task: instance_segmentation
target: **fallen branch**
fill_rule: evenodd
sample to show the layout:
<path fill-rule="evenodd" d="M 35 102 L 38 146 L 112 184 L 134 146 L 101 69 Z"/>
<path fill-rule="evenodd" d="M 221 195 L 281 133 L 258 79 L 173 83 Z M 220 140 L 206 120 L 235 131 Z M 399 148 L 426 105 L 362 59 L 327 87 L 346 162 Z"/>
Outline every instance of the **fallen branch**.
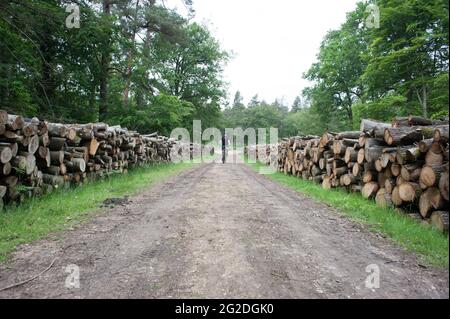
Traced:
<path fill-rule="evenodd" d="M 33 280 L 37 278 L 46 272 L 52 267 L 55 262 L 57 258 L 55 258 L 47 268 L 40 273 L 33 277 L 24 281 L 14 284 L 11 285 L 0 289 L 0 291 L 4 291 L 12 288 L 20 286 L 32 281 Z"/>

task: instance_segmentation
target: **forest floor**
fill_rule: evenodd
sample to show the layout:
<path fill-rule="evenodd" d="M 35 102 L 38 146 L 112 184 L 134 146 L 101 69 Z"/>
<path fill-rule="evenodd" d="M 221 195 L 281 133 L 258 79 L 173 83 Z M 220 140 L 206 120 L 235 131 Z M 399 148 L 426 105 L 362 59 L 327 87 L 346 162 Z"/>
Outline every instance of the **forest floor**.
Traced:
<path fill-rule="evenodd" d="M 52 234 L 44 240 L 22 245 L 0 267 L 0 289 L 34 276 L 44 270 L 54 261 L 52 267 L 35 279 L 22 285 L 0 292 L 0 298 L 449 298 L 449 275 L 447 270 L 422 265 L 416 256 L 370 230 L 365 226 L 350 220 L 337 210 L 308 198 L 257 173 L 245 164 L 203 164 L 187 170 L 163 182 L 158 182 L 124 201 L 115 201 L 92 221 L 84 222 L 69 230 Z M 370 265 L 376 265 L 380 271 L 380 288 L 366 288 L 365 281 L 370 274 L 365 269 Z M 79 289 L 67 287 L 69 265 L 76 265 L 79 270 Z"/>

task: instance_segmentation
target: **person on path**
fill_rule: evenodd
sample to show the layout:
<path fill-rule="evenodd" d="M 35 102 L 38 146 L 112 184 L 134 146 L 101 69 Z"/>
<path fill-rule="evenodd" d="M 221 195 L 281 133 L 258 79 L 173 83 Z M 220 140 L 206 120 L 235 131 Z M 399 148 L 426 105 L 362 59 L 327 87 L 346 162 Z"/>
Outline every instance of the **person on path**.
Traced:
<path fill-rule="evenodd" d="M 228 138 L 224 132 L 222 135 L 222 163 L 225 163 L 226 159 L 227 151 L 228 142 Z"/>

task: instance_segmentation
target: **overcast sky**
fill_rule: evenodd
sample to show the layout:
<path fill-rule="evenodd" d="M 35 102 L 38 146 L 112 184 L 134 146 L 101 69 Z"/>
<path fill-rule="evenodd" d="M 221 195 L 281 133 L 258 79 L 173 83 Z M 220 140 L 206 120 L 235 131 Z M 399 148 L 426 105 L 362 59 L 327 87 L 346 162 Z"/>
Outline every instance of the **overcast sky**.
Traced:
<path fill-rule="evenodd" d="M 302 75 L 314 61 L 322 39 L 329 30 L 338 28 L 345 21 L 346 13 L 355 8 L 357 0 L 193 0 L 196 13 L 195 20 L 206 24 L 226 50 L 234 52 L 234 56 L 225 69 L 225 78 L 229 85 L 229 99 L 232 100 L 235 91 L 240 90 L 246 103 L 253 95 L 258 94 L 259 98 L 271 102 L 277 98 L 283 98 L 289 106 L 296 96 L 300 94 L 303 88 L 308 86 L 308 82 L 302 79 Z M 181 8 L 179 1 L 171 0 L 170 2 Z"/>

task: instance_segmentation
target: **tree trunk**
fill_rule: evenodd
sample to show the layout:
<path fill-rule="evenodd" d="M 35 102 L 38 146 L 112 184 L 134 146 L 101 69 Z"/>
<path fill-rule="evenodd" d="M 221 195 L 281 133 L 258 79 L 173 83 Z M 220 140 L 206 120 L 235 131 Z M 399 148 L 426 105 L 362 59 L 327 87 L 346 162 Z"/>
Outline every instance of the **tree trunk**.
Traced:
<path fill-rule="evenodd" d="M 109 35 L 107 42 L 101 57 L 101 61 L 100 66 L 101 66 L 100 79 L 100 89 L 99 96 L 100 94 L 99 109 L 99 121 L 105 121 L 107 117 L 108 111 L 108 83 L 110 60 L 110 51 L 109 53 L 110 44 Z M 110 18 L 110 0 L 103 0 L 103 13 L 106 18 Z"/>
<path fill-rule="evenodd" d="M 422 103 L 423 115 L 426 119 L 428 116 L 428 92 L 427 85 L 425 84 L 423 85 L 422 86 Z"/>

